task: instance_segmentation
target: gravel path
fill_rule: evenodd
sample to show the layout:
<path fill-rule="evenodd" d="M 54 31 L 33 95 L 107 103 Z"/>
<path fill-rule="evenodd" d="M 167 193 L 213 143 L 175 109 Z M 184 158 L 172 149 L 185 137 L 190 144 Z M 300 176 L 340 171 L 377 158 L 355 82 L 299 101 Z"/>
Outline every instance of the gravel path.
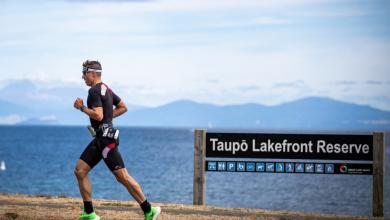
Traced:
<path fill-rule="evenodd" d="M 296 220 L 305 219 L 325 220 L 342 219 L 375 219 L 375 218 L 344 216 L 329 215 L 314 213 L 305 213 L 282 211 L 275 211 L 255 209 L 229 208 L 222 208 L 206 206 L 198 206 L 174 204 L 161 204 L 157 203 L 162 209 L 162 213 L 158 219 L 173 220 L 177 219 L 184 220 L 222 220 L 257 219 L 282 220 L 292 219 Z M 82 208 L 82 202 L 80 198 L 74 198 L 47 196 L 37 196 L 6 194 L 0 194 L 0 219 L 56 219 L 76 219 Z M 102 200 L 94 200 L 94 206 L 96 211 L 102 218 L 102 220 L 109 219 L 132 219 L 143 220 L 143 215 L 137 203 L 130 201 Z"/>

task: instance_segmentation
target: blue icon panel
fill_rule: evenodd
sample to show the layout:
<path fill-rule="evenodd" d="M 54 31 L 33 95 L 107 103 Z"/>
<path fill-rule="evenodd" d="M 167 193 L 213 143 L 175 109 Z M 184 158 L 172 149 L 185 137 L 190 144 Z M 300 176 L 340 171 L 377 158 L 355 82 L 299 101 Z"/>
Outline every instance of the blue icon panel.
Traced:
<path fill-rule="evenodd" d="M 265 163 L 259 162 L 261 163 L 256 163 L 256 171 L 259 172 L 264 172 L 265 170 Z"/>
<path fill-rule="evenodd" d="M 329 163 L 320 163 L 298 162 L 267 162 L 245 161 L 206 161 L 206 171 L 227 172 L 259 172 L 282 173 L 321 174 L 357 174 L 372 175 L 372 165 L 368 164 L 348 164 L 349 172 L 339 170 L 340 165 L 346 166 L 345 164 Z M 358 173 L 357 169 L 365 170 Z"/>
<path fill-rule="evenodd" d="M 334 172 L 334 164 L 325 164 L 325 173 L 329 174 L 333 174 Z"/>
<path fill-rule="evenodd" d="M 308 164 L 305 164 L 305 172 L 308 173 L 313 173 L 314 171 L 314 164 L 310 163 L 306 163 Z"/>
<path fill-rule="evenodd" d="M 216 167 L 216 162 L 213 162 L 209 161 L 208 164 L 208 170 L 211 171 L 216 171 L 217 170 Z"/>
<path fill-rule="evenodd" d="M 247 162 L 246 165 L 246 170 L 249 172 L 254 172 L 255 170 L 255 163 L 249 162 Z"/>
<path fill-rule="evenodd" d="M 304 163 L 295 163 L 295 172 L 298 173 L 304 173 Z"/>
<path fill-rule="evenodd" d="M 217 166 L 218 171 L 226 171 L 226 162 L 219 162 L 218 161 Z"/>
<path fill-rule="evenodd" d="M 275 170 L 275 164 L 273 163 L 268 163 L 267 161 L 266 166 L 266 172 L 274 172 Z"/>
<path fill-rule="evenodd" d="M 284 164 L 285 163 L 281 163 L 277 162 L 279 163 L 275 163 L 275 166 L 276 172 L 284 172 L 285 169 Z"/>
<path fill-rule="evenodd" d="M 294 163 L 285 163 L 285 168 L 287 173 L 294 173 L 295 171 L 294 167 L 295 167 Z"/>
<path fill-rule="evenodd" d="M 236 162 L 227 162 L 227 171 L 234 171 L 232 172 L 236 171 Z"/>
<path fill-rule="evenodd" d="M 237 171 L 244 172 L 245 170 L 245 162 L 237 162 Z"/>
<path fill-rule="evenodd" d="M 315 167 L 315 173 L 324 173 L 324 164 L 316 164 Z"/>

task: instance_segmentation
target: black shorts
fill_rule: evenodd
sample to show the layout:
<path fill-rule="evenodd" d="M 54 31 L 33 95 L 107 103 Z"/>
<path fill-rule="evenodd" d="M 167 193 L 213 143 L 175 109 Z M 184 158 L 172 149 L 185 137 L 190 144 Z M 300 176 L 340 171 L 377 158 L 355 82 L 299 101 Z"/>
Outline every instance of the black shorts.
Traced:
<path fill-rule="evenodd" d="M 80 159 L 87 163 L 91 168 L 91 169 L 103 159 L 107 166 L 111 171 L 117 170 L 125 167 L 123 160 L 119 151 L 118 152 L 119 140 L 116 141 L 108 138 L 97 137 L 92 140 L 81 155 Z"/>

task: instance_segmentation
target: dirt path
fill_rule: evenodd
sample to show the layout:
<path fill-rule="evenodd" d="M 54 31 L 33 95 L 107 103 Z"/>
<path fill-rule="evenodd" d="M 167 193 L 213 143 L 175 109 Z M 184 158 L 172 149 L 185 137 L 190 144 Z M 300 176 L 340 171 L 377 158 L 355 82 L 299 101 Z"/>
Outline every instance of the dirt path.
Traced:
<path fill-rule="evenodd" d="M 157 204 L 163 209 L 159 219 L 164 220 L 195 220 L 199 219 L 204 220 L 220 220 L 257 219 L 284 219 L 282 220 L 291 219 L 316 219 L 320 220 L 341 219 L 369 219 L 366 217 L 339 216 L 333 215 L 327 215 L 315 213 L 304 213 L 281 211 L 274 211 L 255 209 L 220 208 L 207 206 L 203 207 L 189 205 L 167 204 Z M 81 210 L 82 200 L 78 198 L 73 198 L 46 196 L 36 196 L 5 194 L 0 194 L 0 219 L 58 219 L 76 219 Z M 142 220 L 143 216 L 137 203 L 129 201 L 103 200 L 94 200 L 94 205 L 97 213 L 104 219 L 133 219 Z"/>

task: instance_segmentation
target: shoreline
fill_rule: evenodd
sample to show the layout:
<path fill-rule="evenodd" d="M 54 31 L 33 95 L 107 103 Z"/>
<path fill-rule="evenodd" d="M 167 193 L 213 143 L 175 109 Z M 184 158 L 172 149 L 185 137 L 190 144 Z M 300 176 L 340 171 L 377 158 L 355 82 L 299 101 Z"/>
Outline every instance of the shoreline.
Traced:
<path fill-rule="evenodd" d="M 307 212 L 279 211 L 248 208 L 225 208 L 210 206 L 198 206 L 178 204 L 162 203 L 152 203 L 162 207 L 162 212 L 158 219 L 174 219 L 193 220 L 197 219 L 204 220 L 214 219 L 219 220 L 257 219 L 280 220 L 292 219 L 296 220 L 305 219 L 328 220 L 361 219 L 385 219 L 365 216 L 354 216 L 344 215 L 326 214 Z M 76 219 L 82 210 L 82 202 L 81 198 L 77 198 L 61 196 L 37 195 L 14 194 L 0 193 L 0 219 L 33 219 Z M 95 211 L 103 219 L 143 219 L 143 214 L 136 201 L 125 201 L 97 199 L 94 202 Z"/>

